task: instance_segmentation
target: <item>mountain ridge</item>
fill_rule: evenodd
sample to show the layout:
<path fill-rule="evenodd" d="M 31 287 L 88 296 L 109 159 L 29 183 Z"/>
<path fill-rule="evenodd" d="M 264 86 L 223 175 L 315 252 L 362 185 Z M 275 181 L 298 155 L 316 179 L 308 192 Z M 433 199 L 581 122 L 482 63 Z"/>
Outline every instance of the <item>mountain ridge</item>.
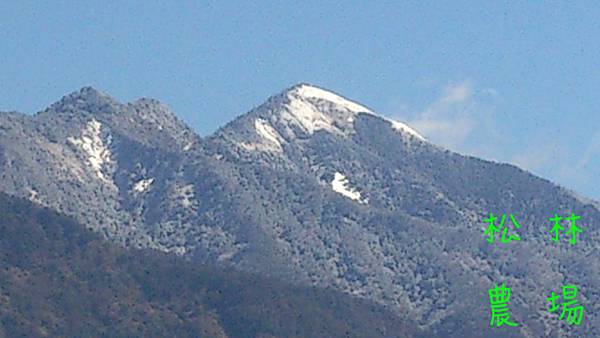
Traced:
<path fill-rule="evenodd" d="M 600 263 L 594 244 L 600 237 L 598 208 L 551 182 L 510 165 L 453 153 L 422 139 L 378 115 L 353 110 L 342 101 L 311 97 L 287 98 L 289 88 L 222 127 L 206 138 L 201 138 L 186 127 L 158 128 L 151 122 L 121 119 L 91 120 L 88 113 L 104 109 L 102 104 L 83 109 L 80 120 L 1 118 L 0 122 L 0 190 L 19 197 L 32 199 L 69 214 L 110 240 L 125 246 L 150 248 L 180 255 L 200 263 L 211 263 L 275 277 L 302 285 L 328 287 L 389 306 L 402 314 L 415 318 L 419 326 L 457 338 L 473 332 L 490 333 L 486 293 L 494 282 L 518 285 L 514 318 L 529 325 L 514 330 L 519 336 L 538 337 L 540 332 L 556 333 L 554 322 L 544 314 L 544 300 L 539 297 L 547 288 L 568 278 L 581 284 L 581 293 L 593 299 L 600 280 L 595 278 L 594 265 L 571 264 L 571 260 L 584 259 Z M 558 211 L 579 213 L 588 223 L 584 241 L 571 248 L 548 246 L 547 218 Z M 489 245 L 484 239 L 482 219 L 490 213 L 513 212 L 523 225 L 521 243 L 511 245 L 509 251 Z M 589 304 L 587 322 L 569 335 L 590 336 L 600 331 L 599 310 Z M 131 106 L 121 104 L 111 116 L 132 116 Z M 54 109 L 77 113 L 77 108 L 65 106 Z M 157 108 L 140 106 L 141 113 Z"/>

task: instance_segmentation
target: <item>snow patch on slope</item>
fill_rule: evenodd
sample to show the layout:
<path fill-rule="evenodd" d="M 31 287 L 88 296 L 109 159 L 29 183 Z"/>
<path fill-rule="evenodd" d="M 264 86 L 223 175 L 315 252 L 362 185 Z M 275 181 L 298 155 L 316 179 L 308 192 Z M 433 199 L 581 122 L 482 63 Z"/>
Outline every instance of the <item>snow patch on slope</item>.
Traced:
<path fill-rule="evenodd" d="M 189 151 L 193 146 L 195 144 L 192 142 L 187 143 L 185 146 L 184 146 L 182 150 L 185 152 Z"/>
<path fill-rule="evenodd" d="M 361 194 L 356 190 L 350 187 L 349 188 L 349 183 L 347 179 L 342 173 L 336 172 L 334 178 L 331 182 L 331 186 L 334 191 L 346 197 L 361 203 L 366 203 L 366 201 L 361 198 Z"/>
<path fill-rule="evenodd" d="M 151 178 L 147 179 L 143 179 L 139 181 L 134 184 L 133 189 L 135 192 L 140 193 L 146 191 L 154 181 L 154 178 Z"/>
<path fill-rule="evenodd" d="M 389 119 L 388 120 L 391 124 L 393 129 L 403 132 L 407 133 L 414 136 L 423 141 L 425 141 L 425 138 L 416 131 L 407 125 L 401 122 L 396 121 Z"/>
<path fill-rule="evenodd" d="M 254 150 L 270 152 L 283 152 L 282 143 L 285 143 L 285 141 L 281 135 L 265 120 L 260 118 L 256 118 L 254 122 L 255 132 L 260 136 L 261 140 L 257 142 L 249 143 L 245 142 L 239 143 L 239 146 L 243 147 L 244 149 L 254 151 Z"/>
<path fill-rule="evenodd" d="M 281 142 L 283 141 L 281 137 L 275 129 L 266 121 L 262 119 L 255 119 L 255 127 L 258 134 L 276 146 L 276 147 L 281 148 Z"/>
<path fill-rule="evenodd" d="M 27 188 L 26 190 L 28 194 L 28 196 L 27 198 L 31 201 L 38 204 L 42 204 L 42 202 L 39 197 L 39 193 L 35 190 L 32 188 Z"/>
<path fill-rule="evenodd" d="M 111 157 L 111 153 L 108 147 L 110 144 L 110 137 L 106 145 L 101 137 L 101 130 L 102 124 L 93 118 L 87 124 L 85 129 L 83 130 L 80 138 L 68 137 L 67 141 L 71 144 L 82 149 L 87 156 L 88 162 L 97 177 L 103 181 L 107 181 L 103 169 L 104 165 L 112 162 Z"/>
<path fill-rule="evenodd" d="M 301 99 L 292 99 L 287 106 L 287 110 L 282 115 L 282 119 L 295 122 L 306 132 L 311 134 L 320 129 L 324 129 L 328 131 L 334 131 L 331 118 L 326 115 L 314 107 L 314 105 Z"/>

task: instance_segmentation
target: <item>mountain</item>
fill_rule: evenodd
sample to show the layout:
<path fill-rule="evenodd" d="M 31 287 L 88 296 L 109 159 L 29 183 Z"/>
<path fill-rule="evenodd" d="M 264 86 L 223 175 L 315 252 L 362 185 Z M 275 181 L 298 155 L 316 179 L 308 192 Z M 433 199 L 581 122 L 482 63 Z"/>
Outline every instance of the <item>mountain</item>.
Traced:
<path fill-rule="evenodd" d="M 316 86 L 301 83 L 278 94 L 205 138 L 197 136 L 157 100 L 144 99 L 125 105 L 89 87 L 72 94 L 33 116 L 14 113 L 0 113 L 0 189 L 70 215 L 111 241 L 127 247 L 150 248 L 176 254 L 200 264 L 216 264 L 308 286 L 327 287 L 392 307 L 399 315 L 415 318 L 419 327 L 446 337 L 494 336 L 511 337 L 594 337 L 600 335 L 600 318 L 597 307 L 600 260 L 597 252 L 599 204 L 509 164 L 497 163 L 455 153 L 432 144 L 407 125 L 381 116 L 367 107 Z M 567 284 L 576 284 L 586 312 L 582 326 L 568 327 L 548 311 L 547 296 Z M 501 282 L 512 288 L 511 314 L 520 327 L 490 328 L 488 289 Z M 518 231 L 521 242 L 487 244 L 483 219 L 490 214 L 513 214 L 522 226 Z M 577 245 L 551 242 L 549 218 L 556 214 L 580 214 L 583 231 Z"/>
<path fill-rule="evenodd" d="M 277 281 L 253 275 L 196 264 L 177 257 L 146 250 L 127 250 L 108 243 L 73 220 L 27 201 L 0 194 L 0 329 L 0 337 L 55 337 L 59 336 L 78 337 L 168 337 L 367 337 L 422 337 L 416 329 L 381 306 L 332 291 L 293 287 Z"/>

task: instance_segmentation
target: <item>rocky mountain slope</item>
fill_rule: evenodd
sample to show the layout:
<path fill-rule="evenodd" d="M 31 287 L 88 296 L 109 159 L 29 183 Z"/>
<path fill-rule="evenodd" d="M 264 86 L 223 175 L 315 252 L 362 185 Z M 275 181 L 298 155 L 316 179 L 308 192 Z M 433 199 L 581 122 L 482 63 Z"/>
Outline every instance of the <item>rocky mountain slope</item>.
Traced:
<path fill-rule="evenodd" d="M 303 285 L 328 287 L 394 307 L 400 313 L 416 317 L 419 326 L 447 336 L 463 337 L 475 334 L 530 337 L 593 336 L 600 334 L 600 320 L 597 307 L 600 261 L 597 250 L 599 210 L 596 205 L 548 181 L 513 166 L 460 155 L 431 144 L 409 126 L 380 116 L 366 107 L 314 86 L 301 84 L 281 92 L 202 140 L 157 101 L 144 99 L 125 105 L 89 87 L 70 95 L 35 116 L 12 113 L 0 114 L 0 190 L 67 213 L 114 242 L 127 246 L 153 248 L 181 255 L 197 262 L 211 263 L 264 274 Z M 566 327 L 547 311 L 547 295 L 567 283 L 578 284 L 581 302 L 586 303 L 586 317 L 581 327 Z M 500 282 L 512 287 L 512 317 L 523 326 L 490 330 L 488 289 Z M 513 213 L 523 227 L 518 231 L 522 241 L 505 244 L 485 242 L 483 219 L 490 213 Z M 580 222 L 585 230 L 576 246 L 551 242 L 549 216 L 573 213 L 583 216 Z"/>

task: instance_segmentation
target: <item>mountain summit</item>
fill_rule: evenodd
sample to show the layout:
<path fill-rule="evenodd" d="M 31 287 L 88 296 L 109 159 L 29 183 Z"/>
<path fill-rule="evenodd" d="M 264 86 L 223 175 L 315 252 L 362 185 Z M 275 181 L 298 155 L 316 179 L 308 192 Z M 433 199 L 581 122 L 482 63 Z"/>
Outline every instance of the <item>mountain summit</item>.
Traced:
<path fill-rule="evenodd" d="M 298 84 L 270 98 L 264 103 L 217 132 L 216 137 L 228 137 L 235 143 L 246 150 L 255 150 L 274 153 L 282 153 L 286 146 L 299 140 L 305 140 L 318 132 L 324 132 L 343 137 L 347 137 L 356 133 L 355 126 L 355 121 L 365 115 L 387 122 L 390 127 L 406 137 L 424 141 L 423 137 L 410 127 L 400 122 L 388 119 L 374 113 L 371 109 L 343 97 L 330 91 L 308 84 Z"/>
<path fill-rule="evenodd" d="M 320 108 L 324 105 L 330 105 L 332 110 L 336 112 L 347 112 L 344 117 L 346 122 L 353 122 L 355 115 L 360 113 L 375 114 L 372 110 L 362 105 L 347 99 L 330 91 L 314 86 L 307 84 L 298 84 L 283 93 L 290 99 L 290 106 L 300 108 L 295 110 L 295 115 L 305 116 L 307 110 L 303 109 L 301 101 L 312 103 L 315 107 Z M 424 139 L 417 131 L 400 122 L 387 119 L 392 125 L 392 127 L 412 135 L 422 140 Z M 321 117 L 316 109 L 311 110 L 317 117 L 311 120 L 323 120 L 327 121 L 327 118 Z"/>
<path fill-rule="evenodd" d="M 557 337 L 557 322 L 547 314 L 546 294 L 566 281 L 575 283 L 586 307 L 586 321 L 563 336 L 590 337 L 600 336 L 600 315 L 592 303 L 600 286 L 599 259 L 596 242 L 600 237 L 598 208 L 561 187 L 511 165 L 462 156 L 433 145 L 409 127 L 376 114 L 367 107 L 320 88 L 303 83 L 284 91 L 202 139 L 152 99 L 123 104 L 90 93 L 54 106 L 32 118 L 16 114 L 0 114 L 0 190 L 67 213 L 113 242 L 126 246 L 154 248 L 193 260 L 267 275 L 303 285 L 332 288 L 359 297 L 373 300 L 415 320 L 418 325 L 446 337 Z M 515 302 L 511 304 L 512 318 L 521 326 L 495 332 L 489 325 L 488 290 L 500 282 L 512 287 Z M 550 245 L 546 220 L 557 212 L 579 214 L 587 227 L 577 246 Z M 498 246 L 485 242 L 483 219 L 490 213 L 513 213 L 519 222 L 522 241 Z"/>
<path fill-rule="evenodd" d="M 73 111 L 78 110 L 84 112 L 93 114 L 114 112 L 118 102 L 108 95 L 90 86 L 86 86 L 65 96 L 55 103 L 50 106 L 46 111 L 47 112 L 52 111 L 58 113 L 68 110 Z"/>

